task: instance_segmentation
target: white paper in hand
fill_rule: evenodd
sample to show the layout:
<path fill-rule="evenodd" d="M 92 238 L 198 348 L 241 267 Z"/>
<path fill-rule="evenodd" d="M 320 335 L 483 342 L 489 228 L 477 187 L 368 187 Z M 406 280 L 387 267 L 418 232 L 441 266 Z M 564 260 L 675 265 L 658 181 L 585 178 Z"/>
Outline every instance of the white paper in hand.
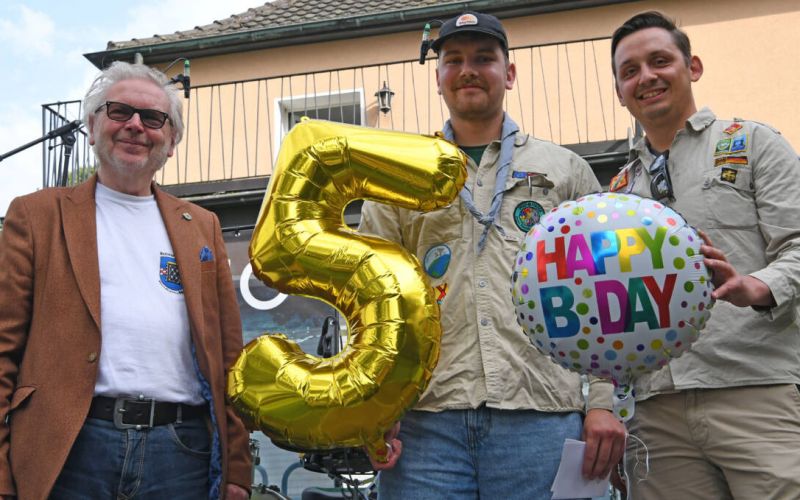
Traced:
<path fill-rule="evenodd" d="M 604 496 L 608 493 L 609 485 L 608 476 L 604 479 L 590 480 L 585 479 L 582 474 L 582 466 L 585 446 L 585 442 L 566 438 L 562 451 L 561 461 L 551 491 L 553 492 L 552 499 L 565 499 L 588 498 Z"/>

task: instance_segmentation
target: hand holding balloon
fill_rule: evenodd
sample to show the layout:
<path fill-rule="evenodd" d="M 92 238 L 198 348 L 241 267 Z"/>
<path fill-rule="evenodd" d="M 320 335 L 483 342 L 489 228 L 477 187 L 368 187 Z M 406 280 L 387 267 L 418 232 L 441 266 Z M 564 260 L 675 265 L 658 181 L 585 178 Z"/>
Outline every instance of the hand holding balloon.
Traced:
<path fill-rule="evenodd" d="M 759 279 L 749 275 L 740 275 L 728 261 L 724 253 L 719 249 L 715 247 L 706 233 L 700 231 L 699 233 L 705 243 L 701 247 L 701 253 L 705 256 L 704 263 L 712 272 L 713 281 L 716 288 L 712 293 L 712 297 L 716 300 L 723 300 L 729 302 L 738 307 L 774 307 L 776 303 L 769 286 Z"/>
<path fill-rule="evenodd" d="M 378 461 L 370 457 L 370 461 L 374 470 L 377 471 L 390 469 L 394 467 L 402 454 L 403 447 L 402 442 L 398 437 L 401 423 L 397 421 L 392 428 L 384 434 L 384 439 L 388 450 L 385 462 Z"/>

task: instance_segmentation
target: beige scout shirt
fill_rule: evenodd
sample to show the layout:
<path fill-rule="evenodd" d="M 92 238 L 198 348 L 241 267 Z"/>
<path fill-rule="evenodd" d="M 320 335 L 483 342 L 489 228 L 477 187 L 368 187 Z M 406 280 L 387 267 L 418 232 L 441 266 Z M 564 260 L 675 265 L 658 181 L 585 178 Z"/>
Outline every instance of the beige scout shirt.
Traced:
<path fill-rule="evenodd" d="M 752 308 L 739 308 L 721 300 L 715 304 L 710 319 L 691 349 L 659 371 L 642 377 L 637 382 L 637 395 L 641 400 L 658 393 L 695 388 L 716 388 L 783 383 L 800 383 L 800 328 L 798 321 L 800 286 L 800 162 L 789 144 L 773 129 L 755 122 L 718 120 L 709 109 L 704 108 L 692 116 L 677 134 L 669 149 L 668 166 L 676 200 L 667 204 L 683 215 L 690 225 L 705 231 L 739 273 L 751 275 L 766 283 L 771 290 L 777 305 L 769 311 L 759 312 Z M 647 169 L 654 158 L 643 139 L 631 153 L 631 161 L 617 177 L 617 190 L 650 197 L 650 179 Z"/>
<path fill-rule="evenodd" d="M 370 202 L 364 203 L 360 231 L 377 235 L 400 244 L 417 256 L 426 270 L 440 303 L 443 333 L 439 361 L 429 386 L 414 409 L 429 411 L 476 408 L 482 404 L 498 409 L 535 409 L 543 411 L 571 411 L 584 409 L 579 376 L 562 368 L 534 348 L 516 321 L 510 290 L 510 277 L 514 258 L 526 234 L 515 222 L 515 211 L 521 225 L 535 213 L 549 211 L 562 201 L 600 190 L 600 186 L 588 165 L 578 156 L 565 149 L 518 133 L 501 209 L 496 219 L 505 230 L 505 238 L 494 228 L 490 230 L 484 250 L 476 255 L 476 244 L 483 230 L 458 198 L 448 207 L 427 214 Z M 476 208 L 484 213 L 490 209 L 501 142 L 495 141 L 487 147 L 479 167 L 469 158 L 467 184 L 471 187 Z M 611 384 L 593 380 L 590 386 L 589 407 L 611 409 Z"/>

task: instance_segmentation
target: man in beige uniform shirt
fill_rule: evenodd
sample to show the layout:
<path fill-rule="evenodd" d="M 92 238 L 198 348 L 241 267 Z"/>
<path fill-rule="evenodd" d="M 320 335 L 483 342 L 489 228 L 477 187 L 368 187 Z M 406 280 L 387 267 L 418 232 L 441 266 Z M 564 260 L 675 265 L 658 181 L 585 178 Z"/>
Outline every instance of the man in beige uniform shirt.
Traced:
<path fill-rule="evenodd" d="M 395 467 L 381 472 L 379 484 L 380 499 L 451 498 L 548 498 L 565 438 L 581 439 L 583 402 L 579 375 L 565 370 L 537 351 L 517 325 L 509 291 L 511 266 L 525 234 L 543 214 L 563 201 L 601 190 L 591 170 L 581 158 L 567 150 L 523 134 L 502 109 L 504 94 L 515 82 L 515 67 L 508 59 L 508 42 L 501 23 L 491 15 L 468 13 L 445 22 L 432 46 L 438 55 L 437 84 L 451 115 L 443 133 L 468 153 L 468 180 L 460 198 L 444 209 L 425 214 L 384 205 L 365 203 L 360 230 L 397 242 L 417 255 L 431 280 L 441 308 L 443 332 L 440 360 L 429 386 L 414 409 L 403 418 L 400 434 L 404 450 Z M 624 449 L 625 429 L 611 414 L 611 387 L 607 382 L 592 381 L 583 433 L 587 445 L 584 473 L 592 477 L 605 477 Z"/>
<path fill-rule="evenodd" d="M 691 55 L 689 38 L 661 13 L 649 12 L 632 17 L 616 31 L 612 40 L 613 67 L 620 101 L 642 125 L 647 135 L 633 148 L 629 165 L 612 181 L 612 190 L 653 197 L 674 208 L 710 238 L 702 250 L 715 277 L 717 301 L 710 320 L 691 350 L 658 372 L 639 379 L 637 408 L 630 429 L 649 449 L 650 471 L 645 481 L 635 477 L 630 486 L 634 498 L 727 499 L 800 499 L 800 392 L 800 329 L 797 316 L 800 281 L 800 165 L 796 153 L 778 133 L 766 125 L 742 120 L 718 120 L 707 107 L 697 112 L 691 86 L 704 73 L 700 58 Z M 628 471 L 633 469 L 634 453 L 628 453 Z"/>

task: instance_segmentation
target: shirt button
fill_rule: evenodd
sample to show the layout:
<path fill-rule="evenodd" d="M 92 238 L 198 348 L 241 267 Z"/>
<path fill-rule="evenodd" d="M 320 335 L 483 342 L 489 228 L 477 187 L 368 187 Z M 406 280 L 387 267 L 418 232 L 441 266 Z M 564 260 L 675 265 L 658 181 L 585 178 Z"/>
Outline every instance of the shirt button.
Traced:
<path fill-rule="evenodd" d="M 87 361 L 90 363 L 92 363 L 96 361 L 97 357 L 97 353 L 95 352 L 90 352 L 87 357 Z"/>
<path fill-rule="evenodd" d="M 709 187 L 711 183 L 710 179 L 705 179 L 703 185 L 704 188 L 708 188 Z"/>
<path fill-rule="evenodd" d="M 480 188 L 483 184 L 481 179 L 477 179 L 476 183 Z"/>
<path fill-rule="evenodd" d="M 479 287 L 483 288 L 487 286 L 487 281 L 483 279 L 478 282 Z"/>
<path fill-rule="evenodd" d="M 487 326 L 489 324 L 489 320 L 485 318 L 484 318 L 480 320 L 480 324 L 483 326 Z"/>

